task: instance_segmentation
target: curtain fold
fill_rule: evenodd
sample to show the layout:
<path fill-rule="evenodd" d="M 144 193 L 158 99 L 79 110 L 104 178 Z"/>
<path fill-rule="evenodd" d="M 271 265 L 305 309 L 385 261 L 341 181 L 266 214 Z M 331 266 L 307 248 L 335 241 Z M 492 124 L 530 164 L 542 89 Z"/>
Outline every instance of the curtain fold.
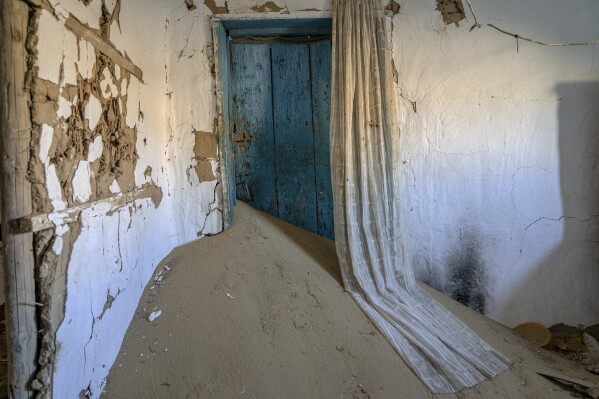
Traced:
<path fill-rule="evenodd" d="M 433 393 L 453 393 L 492 377 L 509 367 L 510 362 L 486 343 L 416 284 L 402 230 L 403 221 L 401 204 L 399 131 L 397 121 L 396 95 L 391 72 L 391 51 L 386 35 L 384 12 L 376 0 L 333 0 L 333 52 L 330 141 L 336 245 L 345 288 L 373 321 L 412 369 Z"/>

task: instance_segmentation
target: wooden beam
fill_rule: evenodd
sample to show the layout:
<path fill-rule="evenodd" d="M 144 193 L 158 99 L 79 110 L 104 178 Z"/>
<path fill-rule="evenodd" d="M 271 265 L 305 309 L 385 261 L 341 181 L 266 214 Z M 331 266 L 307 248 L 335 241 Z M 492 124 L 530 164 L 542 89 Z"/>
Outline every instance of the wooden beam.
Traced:
<path fill-rule="evenodd" d="M 29 6 L 23 1 L 1 1 L 0 6 L 0 19 L 2 43 L 0 54 L 0 150 L 1 159 L 0 186 L 3 198 L 2 205 L 2 220 L 7 221 L 32 213 L 31 186 L 26 178 L 28 161 L 30 152 L 31 121 L 28 103 L 29 94 L 25 84 L 25 74 L 27 70 L 27 52 L 25 46 L 28 32 Z M 6 313 L 8 345 L 8 383 L 9 397 L 17 399 L 32 397 L 34 393 L 30 385 L 37 369 L 38 342 L 36 317 L 35 298 L 34 262 L 33 253 L 33 233 L 15 235 L 10 233 L 8 223 L 2 223 L 5 277 Z"/>
<path fill-rule="evenodd" d="M 77 221 L 81 211 L 104 204 L 109 204 L 110 208 L 108 212 L 113 212 L 133 201 L 146 198 L 152 198 L 155 202 L 157 208 L 157 194 L 161 189 L 155 185 L 147 185 L 137 190 L 125 193 L 118 194 L 110 197 L 86 203 L 62 210 L 56 211 L 49 213 L 30 215 L 15 219 L 9 221 L 10 230 L 12 234 L 22 234 L 54 228 L 56 227 L 55 221 L 59 220 L 63 223 L 69 223 Z"/>
<path fill-rule="evenodd" d="M 65 22 L 65 26 L 77 36 L 87 41 L 96 49 L 111 59 L 117 64 L 130 72 L 142 82 L 143 82 L 143 74 L 142 70 L 122 55 L 118 51 L 96 34 L 89 28 L 83 24 L 72 15 L 70 14 L 68 18 Z"/>

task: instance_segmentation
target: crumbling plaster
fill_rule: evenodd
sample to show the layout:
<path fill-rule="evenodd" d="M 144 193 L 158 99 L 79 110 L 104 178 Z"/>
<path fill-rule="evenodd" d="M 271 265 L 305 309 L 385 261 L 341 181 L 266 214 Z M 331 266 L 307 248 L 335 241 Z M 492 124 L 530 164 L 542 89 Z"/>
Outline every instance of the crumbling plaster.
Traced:
<path fill-rule="evenodd" d="M 587 186 L 596 181 L 595 152 L 597 145 L 590 133 L 597 103 L 597 87 L 587 84 L 598 80 L 596 47 L 547 48 L 516 41 L 510 37 L 485 28 L 470 30 L 472 15 L 466 10 L 467 21 L 446 26 L 434 3 L 406 0 L 394 7 L 392 38 L 400 104 L 402 152 L 409 241 L 417 274 L 424 280 L 494 318 L 511 325 L 531 319 L 545 323 L 561 321 L 579 323 L 597 322 L 597 259 L 597 185 L 573 194 L 563 192 L 568 179 Z M 330 11 L 330 0 L 293 0 L 269 2 L 245 0 L 217 1 L 103 1 L 110 12 L 120 3 L 119 18 L 110 25 L 109 39 L 116 49 L 143 71 L 143 82 L 129 74 L 126 84 L 119 80 L 116 67 L 106 73 L 101 86 L 108 97 L 116 99 L 127 128 L 135 129 L 133 181 L 128 189 L 115 178 L 102 196 L 94 188 L 94 164 L 104 153 L 106 144 L 90 139 L 68 185 L 74 194 L 69 199 L 49 155 L 62 120 L 68 119 L 80 100 L 66 92 L 94 74 L 97 50 L 63 26 L 70 13 L 91 29 L 101 30 L 102 1 L 50 1 L 58 17 L 40 12 L 37 77 L 45 82 L 42 106 L 57 118 L 40 123 L 36 141 L 37 167 L 42 174 L 40 210 L 54 212 L 94 199 L 94 206 L 80 210 L 77 224 L 70 231 L 59 218 L 51 235 L 52 251 L 66 260 L 64 319 L 56 333 L 53 397 L 99 396 L 143 289 L 156 265 L 173 247 L 222 229 L 220 155 L 212 143 L 218 130 L 210 17 L 214 9 L 242 15 L 297 16 L 299 11 Z M 596 24 L 599 8 L 592 0 L 579 0 L 576 6 L 553 0 L 493 2 L 489 0 L 473 0 L 481 20 L 495 21 L 518 33 L 558 41 L 571 41 L 599 37 Z M 161 190 L 161 202 L 145 197 L 117 207 L 110 204 L 110 196 L 150 184 Z M 92 133 L 102 115 L 102 98 L 87 97 L 83 117 Z M 571 105 L 586 100 L 590 105 L 578 108 Z M 281 9 L 268 15 L 260 12 Z"/>
<path fill-rule="evenodd" d="M 131 2 L 93 0 L 87 7 L 78 1 L 50 2 L 51 9 L 42 9 L 37 23 L 37 81 L 44 83 L 34 96 L 39 118 L 39 132 L 34 143 L 32 170 L 42 170 L 32 177 L 41 181 L 39 211 L 49 211 L 57 227 L 37 234 L 38 263 L 42 266 L 42 298 L 51 303 L 43 337 L 48 343 L 39 356 L 44 365 L 33 384 L 44 394 L 58 397 L 99 396 L 107 373 L 115 358 L 142 291 L 159 261 L 176 246 L 196 238 L 198 231 L 217 232 L 220 228 L 217 211 L 211 225 L 206 228 L 204 219 L 210 207 L 218 207 L 215 196 L 216 179 L 203 188 L 197 180 L 180 187 L 184 183 L 173 177 L 179 169 L 177 162 L 188 164 L 193 157 L 185 159 L 179 154 L 170 159 L 168 149 L 172 142 L 180 140 L 181 130 L 172 129 L 167 114 L 169 104 L 167 34 L 165 27 L 167 8 L 162 1 L 144 2 L 143 9 Z M 64 25 L 72 15 L 143 71 L 143 82 L 99 52 L 89 42 L 77 36 Z M 189 192 L 185 232 L 176 232 L 173 217 L 175 193 Z M 144 188 L 156 194 L 124 204 L 110 199 Z M 60 144 L 78 137 L 90 137 L 80 151 L 64 158 L 55 150 L 62 145 L 72 154 L 73 143 Z M 76 222 L 62 222 L 60 211 L 80 208 Z M 73 165 L 61 175 L 59 167 L 62 159 Z M 119 161 L 130 159 L 131 168 L 123 171 Z M 109 27 L 102 23 L 103 6 L 105 15 L 110 15 Z M 68 235 L 68 245 L 61 239 L 74 230 L 78 236 Z M 109 124 L 108 132 L 104 130 L 103 122 Z M 72 119 L 79 114 L 82 122 Z M 116 154 L 115 159 L 105 157 Z M 43 274 L 43 270 L 56 270 Z"/>

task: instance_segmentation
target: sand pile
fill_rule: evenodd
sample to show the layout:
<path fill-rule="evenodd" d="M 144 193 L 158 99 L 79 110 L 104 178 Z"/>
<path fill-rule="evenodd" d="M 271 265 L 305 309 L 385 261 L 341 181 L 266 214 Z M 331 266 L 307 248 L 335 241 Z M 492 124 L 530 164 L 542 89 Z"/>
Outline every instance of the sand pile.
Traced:
<path fill-rule="evenodd" d="M 119 355 L 110 372 L 104 398 L 417 398 L 434 397 L 411 371 L 342 288 L 333 242 L 304 231 L 238 203 L 236 221 L 233 227 L 217 236 L 207 237 L 175 250 L 156 269 L 156 278 L 148 284 L 129 328 Z M 509 329 L 482 316 L 430 289 L 433 295 L 491 344 L 514 362 L 513 367 L 494 380 L 485 382 L 456 396 L 462 398 L 569 398 L 570 392 L 536 374 L 536 370 L 554 371 L 595 382 L 599 380 L 580 365 L 533 346 Z"/>

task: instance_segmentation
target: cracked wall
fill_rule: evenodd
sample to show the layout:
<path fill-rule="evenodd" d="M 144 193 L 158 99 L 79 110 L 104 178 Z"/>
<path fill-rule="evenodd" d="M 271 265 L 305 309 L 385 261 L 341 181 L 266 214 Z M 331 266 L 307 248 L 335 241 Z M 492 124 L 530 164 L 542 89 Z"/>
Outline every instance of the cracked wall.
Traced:
<path fill-rule="evenodd" d="M 35 239 L 38 297 L 43 306 L 40 310 L 42 351 L 39 356 L 40 369 L 33 384 L 41 397 L 98 397 L 145 284 L 150 279 L 154 267 L 173 247 L 203 236 L 218 233 L 222 228 L 222 208 L 215 96 L 214 61 L 209 17 L 216 12 L 238 12 L 283 13 L 295 12 L 274 2 L 229 4 L 221 1 L 174 1 L 122 2 L 118 0 L 41 0 L 32 2 L 32 39 L 29 45 L 31 63 L 28 73 L 30 85 L 32 118 L 34 123 L 29 167 L 35 211 L 52 228 L 36 232 Z M 306 2 L 294 8 L 323 8 L 322 2 Z"/>
<path fill-rule="evenodd" d="M 165 22 L 170 5 L 158 0 L 143 3 L 117 0 L 63 1 L 33 1 L 28 46 L 31 59 L 28 74 L 33 125 L 29 170 L 35 212 L 55 227 L 35 233 L 36 274 L 42 331 L 39 371 L 32 385 L 42 397 L 98 397 L 145 284 L 150 278 L 156 264 L 175 246 L 221 230 L 218 158 L 214 143 L 202 134 L 200 143 L 185 150 L 196 156 L 171 153 L 168 146 L 193 132 L 172 125 L 169 115 L 169 66 L 171 62 Z M 185 201 L 188 208 L 183 210 L 189 217 L 183 230 L 175 231 L 173 213 L 175 199 Z M 190 182 L 174 175 L 195 162 L 211 166 Z M 200 120 L 201 125 L 206 111 L 198 109 Z M 213 119 L 211 115 L 206 121 L 211 126 Z"/>
<path fill-rule="evenodd" d="M 467 19 L 448 26 L 433 5 L 411 0 L 401 2 L 401 13 L 394 17 L 393 44 L 400 106 L 404 181 L 412 257 L 417 276 L 465 303 L 510 326 L 531 320 L 548 325 L 560 322 L 590 324 L 599 322 L 598 260 L 599 200 L 598 171 L 596 165 L 599 98 L 599 50 L 598 46 L 548 47 L 522 42 L 491 29 L 480 28 L 469 31 L 473 23 L 472 15 L 466 10 Z M 595 22 L 599 12 L 599 5 L 594 1 L 578 0 L 574 3 L 512 0 L 499 4 L 488 1 L 472 0 L 479 22 L 491 22 L 520 35 L 553 42 L 568 42 L 593 40 L 599 37 L 599 28 Z"/>

